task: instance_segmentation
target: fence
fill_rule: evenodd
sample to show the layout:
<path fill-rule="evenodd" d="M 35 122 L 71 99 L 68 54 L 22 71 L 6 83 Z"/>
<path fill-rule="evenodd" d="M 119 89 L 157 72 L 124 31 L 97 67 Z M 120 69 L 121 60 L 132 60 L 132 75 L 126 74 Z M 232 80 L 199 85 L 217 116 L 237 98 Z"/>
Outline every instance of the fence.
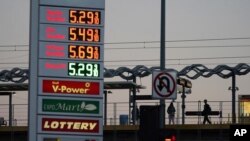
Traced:
<path fill-rule="evenodd" d="M 120 116 L 121 115 L 128 115 L 128 125 L 132 119 L 131 115 L 131 111 L 130 113 L 129 110 L 128 103 L 108 103 L 107 106 L 107 124 L 110 125 L 119 125 L 121 121 Z M 210 120 L 211 120 L 213 124 L 217 124 L 230 123 L 231 121 L 231 115 L 232 109 L 231 105 L 232 105 L 231 101 L 209 101 L 210 106 L 211 106 L 213 111 L 221 111 L 223 115 L 214 116 L 210 116 Z M 185 111 L 202 111 L 203 109 L 203 101 L 187 101 L 185 104 Z M 181 106 L 182 108 L 182 103 L 180 102 L 174 102 L 174 105 L 176 109 L 175 119 L 175 123 L 178 124 L 182 124 L 182 111 Z M 203 118 L 200 114 L 196 116 L 185 116 L 185 124 L 198 124 L 202 123 Z M 137 102 L 137 106 L 144 105 L 159 105 L 159 102 Z M 168 122 L 168 117 L 166 113 L 165 123 L 167 124 Z M 167 110 L 167 106 L 171 103 L 167 102 L 165 104 Z M 235 114 L 238 115 L 238 113 Z"/>
<path fill-rule="evenodd" d="M 12 125 L 15 126 L 27 126 L 28 120 L 28 105 L 26 104 L 13 104 L 12 107 Z M 7 104 L 0 104 L 0 117 L 3 117 L 6 122 L 7 120 L 7 125 L 9 125 L 9 105 Z"/>
<path fill-rule="evenodd" d="M 107 103 L 107 125 L 119 125 L 120 123 L 125 124 L 130 124 L 131 119 L 132 119 L 131 115 L 131 111 L 129 109 L 129 103 L 125 102 L 121 102 L 117 103 Z M 210 118 L 213 124 L 220 124 L 229 123 L 231 122 L 232 102 L 230 101 L 209 101 L 210 106 L 211 106 L 213 111 L 221 111 L 223 115 L 219 116 L 210 116 Z M 27 126 L 28 120 L 28 105 L 26 104 L 13 104 L 12 115 L 12 122 L 13 126 Z M 201 111 L 203 108 L 203 101 L 186 101 L 185 106 L 185 111 Z M 176 125 L 177 124 L 182 124 L 182 103 L 177 101 L 173 103 L 176 109 L 175 120 Z M 8 111 L 9 109 L 9 105 L 7 104 L 0 104 L 0 117 L 3 117 L 7 122 L 7 126 L 9 122 L 9 115 Z M 185 124 L 198 124 L 202 123 L 203 117 L 199 116 L 185 116 Z M 239 105 L 237 101 L 236 104 L 236 114 L 237 118 L 236 123 L 240 122 L 245 121 L 243 122 L 249 121 L 250 115 L 246 116 L 243 117 L 238 111 L 239 111 Z M 159 102 L 137 102 L 138 107 L 140 107 L 140 105 L 159 105 Z M 166 116 L 165 121 L 166 125 L 168 122 L 168 116 Z M 170 102 L 166 102 L 166 110 L 169 103 Z M 128 118 L 124 118 L 124 116 L 126 117 Z"/>

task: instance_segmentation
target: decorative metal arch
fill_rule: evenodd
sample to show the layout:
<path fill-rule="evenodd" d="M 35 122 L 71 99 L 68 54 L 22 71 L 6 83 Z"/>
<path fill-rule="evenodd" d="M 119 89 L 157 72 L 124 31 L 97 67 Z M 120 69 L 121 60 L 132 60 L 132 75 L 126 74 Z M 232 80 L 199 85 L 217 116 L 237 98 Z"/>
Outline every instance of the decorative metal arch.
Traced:
<path fill-rule="evenodd" d="M 202 76 L 203 77 L 207 78 L 210 77 L 215 74 L 224 79 L 226 79 L 235 75 L 245 75 L 250 72 L 250 67 L 249 65 L 244 63 L 239 63 L 241 64 L 237 64 L 235 67 L 231 67 L 226 65 L 219 65 L 214 68 L 215 69 L 210 69 L 205 66 L 201 64 L 194 64 L 190 66 L 188 66 L 182 69 L 178 74 L 180 76 L 185 76 L 188 78 L 192 79 L 196 79 Z M 191 75 L 192 72 L 196 73 L 193 75 Z"/>
<path fill-rule="evenodd" d="M 196 79 L 202 76 L 207 78 L 212 76 L 212 75 L 216 74 L 222 78 L 226 79 L 233 76 L 234 75 L 244 75 L 250 72 L 250 67 L 248 64 L 244 63 L 239 63 L 241 64 L 237 64 L 235 67 L 231 67 L 226 65 L 219 65 L 214 68 L 215 69 L 210 69 L 205 66 L 201 64 L 195 64 L 188 66 L 184 68 L 180 71 L 179 72 L 176 70 L 172 69 L 169 70 L 172 70 L 177 71 L 178 73 L 178 76 L 184 76 L 190 79 Z M 156 67 L 146 68 L 148 67 L 142 65 L 138 65 L 132 69 L 130 69 L 126 67 L 121 67 L 115 70 L 113 69 L 106 69 L 105 67 L 104 76 L 105 77 L 112 77 L 119 76 L 124 79 L 127 80 L 131 80 L 135 77 L 144 77 L 150 75 L 155 70 L 160 70 L 160 67 Z"/>
<path fill-rule="evenodd" d="M 127 80 L 133 80 L 133 78 L 138 77 L 145 77 L 151 74 L 155 70 L 160 70 L 160 67 L 155 67 L 147 68 L 146 66 L 140 65 L 138 65 L 132 69 L 125 67 L 120 67 L 117 69 L 116 70 L 112 69 L 108 69 L 104 68 L 104 77 L 109 78 L 116 77 L 114 76 L 119 76 L 124 79 Z M 174 69 L 166 69 L 169 70 L 178 71 Z"/>
<path fill-rule="evenodd" d="M 14 68 L 11 70 L 4 70 L 0 72 L 0 81 L 7 82 L 22 83 L 26 81 L 27 79 L 28 81 L 29 74 L 29 70 L 27 69 Z"/>
<path fill-rule="evenodd" d="M 179 76 L 184 76 L 190 79 L 196 79 L 202 76 L 207 78 L 210 77 L 215 74 L 224 79 L 237 75 L 245 75 L 250 72 L 250 67 L 248 64 L 244 63 L 240 63 L 235 66 L 236 67 L 232 67 L 225 65 L 219 65 L 214 68 L 215 69 L 210 69 L 205 66 L 201 64 L 195 64 L 188 66 L 184 67 L 181 71 L 178 72 L 178 71 L 174 69 L 167 69 L 170 70 L 177 71 Z M 110 69 L 104 68 L 104 77 L 109 78 L 119 76 L 124 79 L 127 80 L 133 80 L 133 78 L 138 77 L 145 77 L 151 74 L 155 70 L 160 70 L 160 67 L 152 67 L 148 68 L 148 67 L 141 65 L 139 65 L 131 69 L 126 67 L 120 67 L 116 69 Z M 0 72 L 0 81 L 7 82 L 22 83 L 28 80 L 29 74 L 29 70 L 27 69 L 14 68 L 11 70 L 4 70 Z"/>

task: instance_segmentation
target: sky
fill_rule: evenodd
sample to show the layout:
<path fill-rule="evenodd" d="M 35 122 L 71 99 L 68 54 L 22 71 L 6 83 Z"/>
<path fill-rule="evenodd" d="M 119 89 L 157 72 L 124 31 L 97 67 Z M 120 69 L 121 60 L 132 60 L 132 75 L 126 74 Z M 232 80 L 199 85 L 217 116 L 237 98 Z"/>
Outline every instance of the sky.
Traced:
<path fill-rule="evenodd" d="M 249 0 L 166 0 L 166 68 L 172 68 L 180 71 L 186 66 L 193 64 L 202 64 L 212 69 L 219 65 L 223 64 L 231 66 L 235 66 L 239 63 L 250 63 L 250 39 L 250 35 Z M 125 67 L 132 68 L 138 65 L 144 65 L 148 67 L 156 66 L 160 66 L 160 0 L 106 0 L 105 13 L 105 25 L 104 66 L 109 69 L 116 69 L 120 67 Z M 28 69 L 29 41 L 29 0 L 0 0 L 0 71 L 5 69 L 10 70 L 15 67 Z M 216 75 L 209 78 L 199 78 L 195 80 L 191 80 L 193 85 L 192 92 L 186 99 L 188 101 L 196 101 L 206 99 L 210 101 L 231 101 L 231 92 L 227 88 L 232 85 L 231 78 L 227 79 L 223 79 Z M 236 77 L 236 84 L 239 89 L 236 94 L 250 94 L 250 89 L 249 85 L 250 79 L 250 74 Z M 113 94 L 109 95 L 108 102 L 128 102 L 128 90 L 114 90 Z M 137 83 L 148 87 L 140 91 L 140 95 L 151 94 L 152 75 L 144 78 L 137 78 Z M 18 92 L 13 99 L 14 103 L 27 103 L 28 99 L 27 92 Z M 105 78 L 105 81 L 122 81 L 120 77 Z M 7 98 L 3 97 L 0 101 L 0 104 L 8 104 Z M 181 101 L 180 95 L 178 95 L 177 101 Z M 234 39 L 232 38 L 245 38 L 243 39 Z"/>

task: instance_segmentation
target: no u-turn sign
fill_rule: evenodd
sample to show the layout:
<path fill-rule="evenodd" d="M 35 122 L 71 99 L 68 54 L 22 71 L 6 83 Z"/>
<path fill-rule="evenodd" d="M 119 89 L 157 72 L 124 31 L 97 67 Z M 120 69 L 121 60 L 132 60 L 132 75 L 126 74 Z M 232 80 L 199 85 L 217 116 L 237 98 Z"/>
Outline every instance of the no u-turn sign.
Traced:
<path fill-rule="evenodd" d="M 162 99 L 176 99 L 177 97 L 177 82 L 176 84 L 177 76 L 177 72 L 175 71 L 154 71 L 152 75 L 152 96 L 153 98 Z"/>

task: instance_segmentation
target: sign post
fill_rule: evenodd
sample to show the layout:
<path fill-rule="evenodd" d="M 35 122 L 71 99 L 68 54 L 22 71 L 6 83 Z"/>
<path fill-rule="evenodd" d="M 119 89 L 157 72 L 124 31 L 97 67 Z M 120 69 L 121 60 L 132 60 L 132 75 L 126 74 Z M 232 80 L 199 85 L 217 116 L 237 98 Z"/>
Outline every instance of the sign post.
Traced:
<path fill-rule="evenodd" d="M 72 1 L 66 0 L 30 0 L 31 17 L 30 20 L 30 59 L 29 94 L 29 141 L 95 141 L 102 141 L 103 139 L 103 88 L 103 69 L 104 51 L 103 47 L 104 41 L 104 26 L 105 0 L 76 0 Z"/>

